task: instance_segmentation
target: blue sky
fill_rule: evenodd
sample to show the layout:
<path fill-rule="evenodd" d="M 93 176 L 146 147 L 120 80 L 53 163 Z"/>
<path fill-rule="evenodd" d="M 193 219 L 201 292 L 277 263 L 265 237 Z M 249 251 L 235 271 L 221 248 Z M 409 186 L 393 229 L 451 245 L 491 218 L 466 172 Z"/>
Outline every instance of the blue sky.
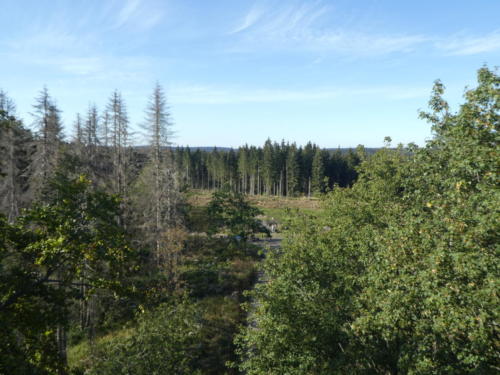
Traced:
<path fill-rule="evenodd" d="M 313 1 L 205 0 L 57 0 L 47 1 L 0 0 L 2 23 L 0 34 L 0 85 L 16 102 L 19 114 L 29 126 L 31 106 L 40 89 L 46 85 L 62 111 L 67 134 L 71 135 L 71 125 L 77 112 L 85 113 L 90 102 L 102 109 L 114 88 L 121 91 L 126 101 L 132 126 L 136 127 L 142 121 L 147 100 L 157 80 L 164 87 L 175 124 L 176 144 L 198 146 L 237 146 L 245 143 L 261 145 L 268 137 L 275 140 L 283 139 L 303 144 L 310 140 L 324 147 L 381 146 L 385 136 L 391 136 L 394 142 L 423 144 L 430 135 L 429 125 L 417 118 L 418 109 L 425 109 L 433 81 L 439 77 L 447 87 L 447 99 L 455 105 L 460 102 L 465 86 L 474 84 L 476 70 L 486 63 L 491 67 L 500 64 L 500 1 L 489 0 L 463 1 L 377 1 L 317 0 Z"/>

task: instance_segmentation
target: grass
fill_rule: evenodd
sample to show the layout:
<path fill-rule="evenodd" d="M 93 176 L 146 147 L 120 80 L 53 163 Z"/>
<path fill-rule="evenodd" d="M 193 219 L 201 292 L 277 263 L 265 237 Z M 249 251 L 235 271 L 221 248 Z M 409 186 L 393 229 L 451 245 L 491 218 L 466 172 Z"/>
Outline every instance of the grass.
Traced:
<path fill-rule="evenodd" d="M 260 195 L 248 195 L 247 198 L 251 204 L 257 207 L 263 211 L 263 220 L 274 220 L 279 224 L 283 223 L 284 219 L 288 214 L 289 210 L 293 211 L 297 210 L 302 213 L 317 215 L 321 215 L 323 211 L 321 204 L 321 199 L 314 197 L 284 197 Z M 186 193 L 187 202 L 192 206 L 192 217 L 199 232 L 203 232 L 206 225 L 203 221 L 203 209 L 210 202 L 213 192 L 208 190 L 191 190 Z"/>
<path fill-rule="evenodd" d="M 261 195 L 247 195 L 247 198 L 251 203 L 260 208 L 283 208 L 285 207 L 301 209 L 310 209 L 315 210 L 320 208 L 320 199 L 316 197 L 285 197 Z M 202 207 L 207 205 L 211 199 L 213 191 L 208 190 L 192 189 L 187 192 L 186 195 L 188 201 L 192 206 Z"/>
<path fill-rule="evenodd" d="M 191 296 L 202 303 L 207 334 L 206 344 L 212 354 L 207 360 L 211 367 L 220 366 L 228 360 L 235 360 L 232 356 L 232 338 L 244 316 L 240 310 L 239 305 L 243 298 L 242 291 L 251 288 L 256 277 L 259 249 L 256 245 L 248 244 L 255 247 L 253 256 L 247 249 L 241 254 L 235 253 L 231 256 L 231 250 L 223 238 L 209 238 L 202 234 L 209 228 L 205 208 L 212 198 L 212 192 L 205 190 L 196 190 L 185 193 L 189 204 L 187 218 L 191 234 L 186 242 L 187 246 L 184 263 L 180 269 L 185 286 L 194 292 Z M 275 221 L 280 225 L 290 209 L 311 214 L 321 214 L 320 198 L 295 198 L 264 196 L 247 196 L 250 203 L 263 211 L 262 219 Z M 121 328 L 95 338 L 94 342 L 84 339 L 68 348 L 68 364 L 71 369 L 83 371 L 90 368 L 96 353 L 94 348 L 113 344 L 116 339 L 134 336 L 135 329 L 132 322 L 125 328 Z M 273 241 L 279 240 L 283 237 L 283 233 L 273 233 Z M 260 246 L 266 246 L 266 242 L 259 242 Z"/>
<path fill-rule="evenodd" d="M 87 368 L 86 363 L 90 360 L 92 360 L 92 355 L 91 357 L 92 349 L 91 344 L 89 340 L 85 339 L 79 343 L 68 348 L 67 357 L 68 355 L 68 364 L 70 368 Z M 116 338 L 121 337 L 130 337 L 134 332 L 134 328 L 125 328 L 116 330 L 95 339 L 95 345 L 101 344 L 105 344 L 110 342 Z"/>

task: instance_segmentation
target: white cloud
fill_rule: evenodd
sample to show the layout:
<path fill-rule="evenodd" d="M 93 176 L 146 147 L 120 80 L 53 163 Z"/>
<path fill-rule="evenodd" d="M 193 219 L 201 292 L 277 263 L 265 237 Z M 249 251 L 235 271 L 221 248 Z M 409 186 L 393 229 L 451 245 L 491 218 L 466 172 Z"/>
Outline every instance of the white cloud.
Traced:
<path fill-rule="evenodd" d="M 304 33 L 326 12 L 328 8 L 320 5 L 319 2 L 285 7 L 274 9 L 269 8 L 265 9 L 259 6 L 253 6 L 243 18 L 235 29 L 231 31 L 232 34 L 250 32 L 260 36 L 265 35 L 279 37 L 291 37 Z"/>
<path fill-rule="evenodd" d="M 336 28 L 328 27 L 325 21 L 332 16 L 332 8 L 324 5 L 320 1 L 272 9 L 265 9 L 254 7 L 243 17 L 239 24 L 230 34 L 236 34 L 240 36 L 236 50 L 244 50 L 265 48 L 303 50 L 328 51 L 351 55 L 363 56 L 368 55 L 378 55 L 396 52 L 408 52 L 414 49 L 418 45 L 430 39 L 420 35 L 408 35 L 404 34 L 392 35 L 384 35 L 373 33 L 368 33 L 340 27 Z"/>
<path fill-rule="evenodd" d="M 140 0 L 127 0 L 118 4 L 123 7 L 117 8 L 117 3 L 112 7 L 105 7 L 95 14 L 94 18 L 84 14 L 78 23 L 69 23 L 66 16 L 49 19 L 44 23 L 35 23 L 21 30 L 15 37 L 5 38 L 0 37 L 0 55 L 11 61 L 17 61 L 55 70 L 78 77 L 83 77 L 101 80 L 119 76 L 129 79 L 139 75 L 144 76 L 146 71 L 156 58 L 145 56 L 128 56 L 114 55 L 112 51 L 103 49 L 103 33 L 109 32 L 110 27 L 129 27 L 146 31 L 160 22 L 164 16 L 163 8 L 159 9 L 157 4 L 144 3 Z M 110 17 L 117 17 L 117 23 L 110 25 Z"/>
<path fill-rule="evenodd" d="M 436 48 L 442 50 L 451 55 L 471 55 L 495 51 L 500 49 L 500 30 L 496 30 L 488 34 L 482 36 L 458 35 L 440 40 L 435 43 Z"/>
<path fill-rule="evenodd" d="M 164 8 L 152 3 L 139 0 L 125 0 L 123 7 L 118 11 L 113 28 L 119 28 L 129 26 L 142 31 L 148 30 L 159 24 L 163 20 L 164 14 Z"/>
<path fill-rule="evenodd" d="M 116 20 L 115 27 L 118 28 L 122 26 L 128 22 L 136 12 L 140 4 L 140 0 L 126 0 L 124 5 L 118 13 Z"/>
<path fill-rule="evenodd" d="M 258 8 L 254 6 L 250 10 L 239 24 L 239 25 L 235 27 L 231 32 L 230 30 L 230 34 L 235 34 L 246 30 L 251 27 L 256 23 L 257 23 L 262 16 L 263 12 L 261 8 Z"/>
<path fill-rule="evenodd" d="M 383 33 L 367 30 L 365 25 L 357 25 L 351 22 L 347 26 L 343 24 L 342 18 L 337 15 L 330 6 L 325 6 L 322 1 L 298 3 L 290 6 L 265 7 L 259 6 L 253 6 L 242 18 L 236 27 L 229 34 L 236 38 L 234 52 L 244 52 L 260 50 L 288 50 L 299 51 L 332 52 L 347 56 L 362 57 L 384 55 L 394 53 L 407 53 L 423 48 L 429 48 L 448 55 L 472 55 L 500 50 L 500 30 L 481 35 L 472 35 L 465 33 L 444 36 L 403 33 Z"/>

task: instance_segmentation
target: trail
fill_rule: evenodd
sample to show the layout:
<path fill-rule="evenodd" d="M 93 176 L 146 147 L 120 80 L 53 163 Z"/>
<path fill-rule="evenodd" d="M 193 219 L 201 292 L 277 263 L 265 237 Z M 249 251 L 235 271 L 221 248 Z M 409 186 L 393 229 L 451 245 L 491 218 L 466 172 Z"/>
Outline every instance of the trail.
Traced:
<path fill-rule="evenodd" d="M 264 256 L 266 256 L 268 251 L 273 251 L 278 250 L 281 246 L 282 239 L 280 238 L 272 238 L 268 239 L 263 239 L 251 242 L 254 244 L 261 247 L 264 251 Z M 255 284 L 256 285 L 265 282 L 265 276 L 262 267 L 260 267 L 257 273 L 257 278 Z"/>
<path fill-rule="evenodd" d="M 281 243 L 282 239 L 278 238 L 270 238 L 261 240 L 253 241 L 254 244 L 260 246 L 264 251 L 264 256 L 266 256 L 269 251 L 273 251 L 277 250 L 281 247 Z M 250 302 L 250 307 L 247 312 L 247 321 L 253 328 L 257 328 L 254 321 L 252 321 L 251 316 L 256 310 L 258 306 L 258 302 L 252 296 Z M 264 258 L 261 262 L 261 266 L 257 272 L 257 276 L 253 289 L 255 289 L 257 285 L 262 284 L 267 282 L 267 281 L 262 265 Z"/>

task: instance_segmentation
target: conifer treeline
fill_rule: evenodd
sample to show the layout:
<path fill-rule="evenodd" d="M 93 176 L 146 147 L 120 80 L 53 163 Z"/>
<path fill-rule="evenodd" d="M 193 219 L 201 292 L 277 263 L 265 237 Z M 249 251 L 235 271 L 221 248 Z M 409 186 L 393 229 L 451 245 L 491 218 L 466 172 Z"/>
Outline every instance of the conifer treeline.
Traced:
<path fill-rule="evenodd" d="M 69 137 L 64 138 L 60 110 L 46 88 L 41 91 L 34 104 L 32 130 L 26 128 L 15 114 L 15 105 L 5 92 L 0 92 L 0 106 L 5 126 L 1 133 L 0 145 L 5 156 L 2 168 L 6 178 L 0 184 L 2 210 L 11 220 L 18 215 L 20 208 L 27 207 L 33 199 L 41 199 L 48 182 L 61 166 L 61 161 L 69 155 L 79 165 L 72 165 L 75 172 L 84 173 L 97 185 L 122 197 L 124 213 L 129 205 L 131 189 L 136 189 L 137 178 L 148 173 L 157 193 L 168 184 L 188 188 L 213 190 L 228 184 L 237 191 L 253 195 L 262 194 L 284 196 L 310 195 L 324 192 L 335 185 L 350 186 L 356 177 L 355 167 L 360 161 L 362 150 L 328 152 L 309 142 L 305 147 L 299 147 L 294 143 L 266 141 L 263 147 L 245 145 L 236 150 L 192 150 L 188 147 L 169 148 L 170 134 L 156 134 L 154 126 L 157 122 L 168 122 L 168 109 L 163 107 L 157 121 L 153 118 L 156 112 L 151 110 L 161 105 L 161 89 L 157 87 L 157 99 L 149 110 L 146 129 L 150 143 L 146 150 L 141 147 L 133 147 L 125 103 L 119 91 L 114 91 L 104 109 L 101 113 L 93 103 L 84 115 L 77 114 Z M 159 186 L 162 175 L 169 175 L 168 181 Z M 143 169 L 149 163 L 155 164 L 154 168 Z"/>
<path fill-rule="evenodd" d="M 188 147 L 181 147 L 174 150 L 174 157 L 181 180 L 181 184 L 186 187 L 198 189 L 217 189 L 228 183 L 236 191 L 252 195 L 262 194 L 284 196 L 310 195 L 324 192 L 336 185 L 344 187 L 351 185 L 356 178 L 355 166 L 359 164 L 364 150 L 360 147 L 356 151 L 350 150 L 346 153 L 342 153 L 340 149 L 333 152 L 323 149 L 310 142 L 304 147 L 297 147 L 296 143 L 272 142 L 268 138 L 263 147 L 258 147 L 245 145 L 236 150 L 232 149 L 222 151 L 215 148 L 211 151 L 198 149 L 192 150 Z"/>
<path fill-rule="evenodd" d="M 76 114 L 71 137 L 65 137 L 59 109 L 46 88 L 41 91 L 33 106 L 33 122 L 30 130 L 17 116 L 15 105 L 5 92 L 0 90 L 0 152 L 5 156 L 0 161 L 0 213 L 4 213 L 10 221 L 15 220 L 23 208 L 29 208 L 34 201 L 44 203 L 51 197 L 50 184 L 59 172 L 67 176 L 84 175 L 91 180 L 94 186 L 121 198 L 121 215 L 118 219 L 121 225 L 148 233 L 143 238 L 151 243 L 158 242 L 159 230 L 176 224 L 177 217 L 173 213 L 178 203 L 178 179 L 168 146 L 171 125 L 165 99 L 161 87 L 157 84 L 148 104 L 146 118 L 142 128 L 149 141 L 145 154 L 136 149 L 132 145 L 125 102 L 118 91 L 113 92 L 103 112 L 99 111 L 93 103 L 84 115 Z"/>

